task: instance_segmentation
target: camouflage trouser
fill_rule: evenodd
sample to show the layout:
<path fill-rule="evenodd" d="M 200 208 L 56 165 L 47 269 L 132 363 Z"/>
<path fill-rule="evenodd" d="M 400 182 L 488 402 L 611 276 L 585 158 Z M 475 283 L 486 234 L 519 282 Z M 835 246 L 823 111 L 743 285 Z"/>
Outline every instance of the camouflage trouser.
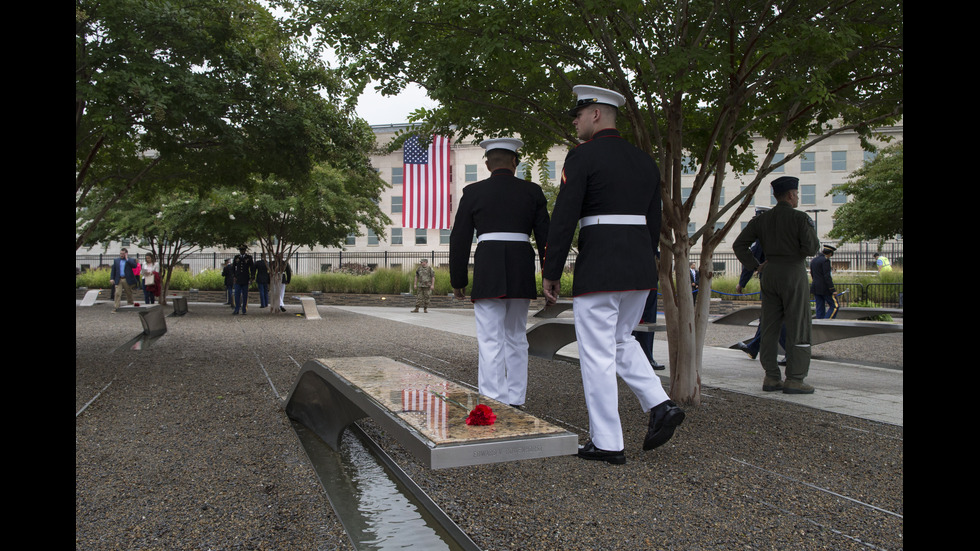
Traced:
<path fill-rule="evenodd" d="M 430 303 L 431 292 L 431 288 L 428 286 L 420 286 L 416 292 L 416 308 L 422 307 L 427 309 Z"/>

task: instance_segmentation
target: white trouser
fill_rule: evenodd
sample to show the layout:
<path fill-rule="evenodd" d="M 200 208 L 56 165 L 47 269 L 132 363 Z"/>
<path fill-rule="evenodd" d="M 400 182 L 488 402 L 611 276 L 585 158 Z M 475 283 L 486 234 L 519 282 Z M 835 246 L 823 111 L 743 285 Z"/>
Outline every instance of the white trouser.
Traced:
<path fill-rule="evenodd" d="M 641 318 L 648 291 L 626 291 L 622 292 L 603 292 L 573 297 L 573 309 L 581 368 L 592 441 L 597 448 L 610 451 L 624 450 L 624 443 L 618 405 L 617 374 L 622 378 L 638 398 L 644 412 L 668 399 L 660 380 L 653 370 L 640 345 L 631 333 Z"/>
<path fill-rule="evenodd" d="M 530 299 L 479 299 L 474 301 L 479 353 L 479 373 L 478 377 L 479 393 L 506 404 L 523 405 L 526 397 L 528 357 L 528 346 L 526 334 L 527 318 Z"/>
<path fill-rule="evenodd" d="M 286 287 L 286 283 L 281 283 L 279 287 L 278 298 L 278 300 L 280 308 L 284 307 L 284 296 Z"/>

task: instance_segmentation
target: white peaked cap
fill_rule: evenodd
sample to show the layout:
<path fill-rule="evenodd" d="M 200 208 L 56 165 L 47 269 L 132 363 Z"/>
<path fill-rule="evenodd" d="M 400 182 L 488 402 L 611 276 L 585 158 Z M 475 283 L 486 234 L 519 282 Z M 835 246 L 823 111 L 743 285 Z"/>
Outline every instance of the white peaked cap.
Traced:
<path fill-rule="evenodd" d="M 518 154 L 518 149 L 525 144 L 522 140 L 514 138 L 496 138 L 492 139 L 483 140 L 479 145 L 487 151 L 495 149 L 505 149 Z"/>
<path fill-rule="evenodd" d="M 569 114 L 574 114 L 582 107 L 592 104 L 604 104 L 613 106 L 617 108 L 622 107 L 625 103 L 625 97 L 621 94 L 615 91 L 599 87 L 584 85 L 575 85 L 572 91 L 577 97 L 577 102 L 576 107 L 571 110 Z"/>

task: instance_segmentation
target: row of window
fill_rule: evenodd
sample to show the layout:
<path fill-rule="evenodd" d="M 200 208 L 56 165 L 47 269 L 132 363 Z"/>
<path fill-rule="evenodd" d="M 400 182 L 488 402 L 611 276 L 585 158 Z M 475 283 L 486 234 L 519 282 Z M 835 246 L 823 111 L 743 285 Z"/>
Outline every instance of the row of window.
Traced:
<path fill-rule="evenodd" d="M 831 172 L 848 172 L 847 150 L 840 151 L 831 151 Z M 800 173 L 816 173 L 816 152 L 804 152 L 799 156 L 800 168 Z M 690 158 L 685 158 L 684 167 L 684 174 L 692 175 L 696 172 L 689 162 Z M 877 154 L 873 152 L 863 151 L 863 159 L 865 163 L 872 161 Z M 776 153 L 773 158 L 772 164 L 776 164 L 783 161 L 785 157 L 785 153 Z M 786 164 L 773 170 L 773 173 L 785 173 Z"/>
<path fill-rule="evenodd" d="M 802 184 L 799 186 L 800 200 L 800 205 L 816 205 L 817 201 L 817 186 L 814 184 Z M 834 192 L 831 197 L 833 205 L 839 205 L 847 202 L 847 197 L 845 193 Z M 686 201 L 689 198 L 692 188 L 682 188 L 682 200 Z M 725 189 L 722 187 L 719 197 L 718 205 L 721 206 L 725 204 Z M 774 196 L 770 192 L 770 205 L 774 206 L 777 202 Z M 750 204 L 755 206 L 755 196 L 752 196 Z M 746 188 L 744 186 L 740 188 L 740 192 Z M 833 185 L 832 189 L 838 187 L 838 185 Z"/>
<path fill-rule="evenodd" d="M 388 243 L 394 245 L 403 245 L 405 241 L 405 230 L 412 232 L 412 228 L 391 227 L 389 230 Z M 414 229 L 414 245 L 428 245 L 428 229 Z M 450 241 L 450 230 L 439 230 L 439 245 L 448 245 Z M 378 235 L 372 230 L 368 228 L 367 235 L 368 245 L 379 245 L 380 240 Z M 347 236 L 345 243 L 348 247 L 356 244 L 356 235 L 352 234 Z M 474 233 L 474 243 L 475 241 L 475 231 Z"/>

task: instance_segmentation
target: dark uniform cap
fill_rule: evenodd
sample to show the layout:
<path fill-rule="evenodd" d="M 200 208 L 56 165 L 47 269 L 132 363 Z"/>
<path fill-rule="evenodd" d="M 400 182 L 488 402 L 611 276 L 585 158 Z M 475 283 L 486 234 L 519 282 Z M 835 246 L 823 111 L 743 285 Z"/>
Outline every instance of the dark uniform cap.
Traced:
<path fill-rule="evenodd" d="M 778 195 L 781 193 L 791 190 L 796 190 L 799 186 L 799 179 L 791 176 L 783 176 L 771 182 L 773 195 Z"/>
<path fill-rule="evenodd" d="M 823 251 L 825 254 L 828 253 L 834 253 L 837 249 L 836 247 L 829 245 L 823 245 Z"/>

